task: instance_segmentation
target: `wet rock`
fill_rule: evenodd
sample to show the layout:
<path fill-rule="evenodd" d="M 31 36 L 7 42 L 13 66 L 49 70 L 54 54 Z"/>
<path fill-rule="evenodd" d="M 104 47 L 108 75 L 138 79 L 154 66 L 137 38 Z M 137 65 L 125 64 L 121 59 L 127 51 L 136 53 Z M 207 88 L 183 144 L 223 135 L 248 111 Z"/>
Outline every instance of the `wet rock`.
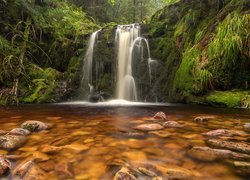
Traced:
<path fill-rule="evenodd" d="M 151 131 L 150 134 L 153 134 L 158 136 L 164 138 L 171 136 L 171 133 L 170 133 L 166 131 Z"/>
<path fill-rule="evenodd" d="M 36 162 L 39 162 L 46 161 L 50 159 L 50 157 L 44 153 L 37 151 L 36 150 L 33 154 L 33 157 Z"/>
<path fill-rule="evenodd" d="M 14 169 L 13 174 L 15 178 L 26 179 L 39 180 L 46 179 L 46 175 L 45 172 L 32 161 L 28 160 L 26 160 L 22 162 Z"/>
<path fill-rule="evenodd" d="M 154 116 L 153 118 L 159 120 L 167 120 L 167 118 L 164 112 L 157 112 Z"/>
<path fill-rule="evenodd" d="M 148 169 L 143 167 L 139 167 L 138 169 L 139 171 L 147 176 L 152 177 L 150 178 L 157 177 L 157 174 L 152 171 Z"/>
<path fill-rule="evenodd" d="M 8 150 L 10 150 L 18 148 L 24 144 L 26 140 L 26 137 L 25 136 L 21 136 L 7 135 L 3 135 L 5 136 L 0 136 L 0 148 Z"/>
<path fill-rule="evenodd" d="M 49 128 L 48 125 L 40 121 L 36 121 L 30 120 L 31 121 L 26 121 L 23 123 L 21 125 L 22 128 L 25 129 L 29 130 L 31 132 L 45 130 Z"/>
<path fill-rule="evenodd" d="M 120 168 L 122 169 L 118 171 L 115 175 L 114 180 L 135 180 L 137 179 L 134 175 L 129 172 L 128 168 L 124 167 L 122 168 Z"/>
<path fill-rule="evenodd" d="M 217 130 L 213 130 L 206 133 L 202 133 L 202 135 L 209 136 L 229 136 L 227 137 L 238 136 L 245 135 L 244 132 L 231 130 L 223 129 L 215 129 Z"/>
<path fill-rule="evenodd" d="M 169 128 L 179 128 L 184 127 L 184 126 L 175 121 L 168 121 L 164 123 L 163 126 Z"/>
<path fill-rule="evenodd" d="M 195 117 L 194 120 L 195 122 L 203 124 L 204 123 L 208 123 L 208 121 L 216 117 L 210 116 L 197 116 L 199 117 Z"/>
<path fill-rule="evenodd" d="M 239 152 L 244 153 L 250 154 L 250 145 L 247 143 L 241 142 L 227 141 L 216 139 L 210 139 L 206 141 L 207 144 L 211 146 L 224 149 L 228 149 L 230 150 Z"/>
<path fill-rule="evenodd" d="M 205 161 L 208 162 L 213 161 L 219 159 L 227 159 L 244 160 L 250 160 L 250 156 L 246 154 L 242 154 L 233 152 L 229 150 L 219 149 L 214 149 L 207 147 L 201 147 L 198 146 L 194 147 L 187 152 L 188 155 L 193 158 L 201 161 Z"/>
<path fill-rule="evenodd" d="M 7 158 L 0 156 L 0 177 L 7 174 L 10 170 L 11 166 L 11 164 Z"/>
<path fill-rule="evenodd" d="M 43 162 L 39 163 L 39 167 L 42 169 L 47 172 L 52 171 L 56 168 L 55 167 L 56 163 L 52 160 L 50 160 Z"/>
<path fill-rule="evenodd" d="M 166 178 L 173 179 L 187 179 L 193 176 L 193 173 L 189 170 L 188 169 L 176 166 L 170 166 L 166 167 L 158 166 L 157 164 L 157 169 L 161 171 L 164 177 L 165 176 Z"/>
<path fill-rule="evenodd" d="M 245 123 L 243 126 L 245 131 L 249 133 L 250 133 L 250 123 Z"/>
<path fill-rule="evenodd" d="M 142 124 L 134 127 L 134 129 L 145 131 L 152 131 L 164 129 L 165 128 L 161 125 L 156 123 L 151 123 L 153 124 Z"/>
<path fill-rule="evenodd" d="M 74 174 L 72 164 L 68 163 L 60 163 L 55 166 L 55 171 L 62 175 L 66 177 L 73 178 L 74 176 Z"/>
<path fill-rule="evenodd" d="M 235 170 L 236 168 L 236 171 L 239 175 L 244 176 L 249 176 L 250 174 L 250 162 L 236 161 L 233 162 L 234 168 Z"/>
<path fill-rule="evenodd" d="M 114 136 L 119 138 L 132 139 L 144 139 L 146 136 L 146 134 L 141 132 L 118 132 L 113 135 Z"/>
<path fill-rule="evenodd" d="M 11 135 L 22 136 L 26 136 L 30 134 L 30 131 L 26 129 L 20 128 L 17 128 L 13 129 L 7 134 Z"/>
<path fill-rule="evenodd" d="M 52 154 L 57 153 L 62 149 L 64 148 L 62 147 L 55 146 L 49 145 L 43 145 L 40 147 L 40 151 L 47 154 Z"/>
<path fill-rule="evenodd" d="M 6 155 L 6 158 L 9 160 L 13 160 L 14 161 L 24 158 L 20 155 Z"/>

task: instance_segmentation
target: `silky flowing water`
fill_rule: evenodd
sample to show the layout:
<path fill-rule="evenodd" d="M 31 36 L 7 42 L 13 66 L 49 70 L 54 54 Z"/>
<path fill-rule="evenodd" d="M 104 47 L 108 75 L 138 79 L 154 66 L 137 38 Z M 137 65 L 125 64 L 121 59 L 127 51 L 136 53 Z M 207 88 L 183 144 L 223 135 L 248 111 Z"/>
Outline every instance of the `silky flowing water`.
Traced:
<path fill-rule="evenodd" d="M 66 147 L 74 144 L 76 148 L 65 148 L 53 154 L 48 154 L 47 158 L 35 161 L 37 165 L 47 172 L 48 179 L 112 179 L 113 177 L 109 169 L 109 164 L 118 160 L 131 164 L 135 163 L 150 164 L 154 166 L 163 166 L 184 167 L 194 173 L 193 179 L 242 179 L 242 177 L 238 176 L 230 165 L 219 161 L 207 163 L 195 160 L 186 155 L 186 151 L 193 146 L 206 146 L 205 141 L 205 137 L 200 134 L 215 129 L 219 129 L 223 128 L 227 129 L 242 130 L 242 125 L 247 122 L 250 122 L 250 111 L 242 109 L 230 109 L 214 108 L 194 106 L 145 106 L 141 105 L 135 106 L 120 106 L 118 107 L 110 106 L 61 105 L 28 105 L 15 107 L 0 107 L 0 120 L 1 126 L 0 130 L 10 130 L 17 127 L 26 120 L 37 120 L 53 124 L 52 128 L 48 130 L 39 132 L 34 132 L 28 136 L 28 141 L 19 149 L 9 152 L 0 150 L 0 153 L 20 155 L 24 157 L 16 162 L 17 164 L 27 158 L 30 158 L 45 145 L 62 146 Z M 159 111 L 163 111 L 169 120 L 174 120 L 186 126 L 182 128 L 166 128 L 163 130 L 147 132 L 141 138 L 127 136 L 126 133 L 143 132 L 134 130 L 133 127 L 139 124 L 152 122 L 153 115 Z M 55 165 L 67 163 L 72 166 L 72 177 L 68 177 L 64 174 L 54 170 Z M 210 115 L 216 117 L 207 124 L 198 124 L 192 120 L 200 115 Z M 238 141 L 249 141 L 249 136 L 247 137 L 238 137 Z"/>

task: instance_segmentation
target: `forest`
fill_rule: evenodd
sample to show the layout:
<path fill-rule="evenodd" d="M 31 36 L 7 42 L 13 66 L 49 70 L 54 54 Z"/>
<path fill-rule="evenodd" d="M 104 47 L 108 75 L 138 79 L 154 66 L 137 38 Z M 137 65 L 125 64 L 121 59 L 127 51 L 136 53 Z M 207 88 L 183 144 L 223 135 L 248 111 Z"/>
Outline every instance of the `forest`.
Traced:
<path fill-rule="evenodd" d="M 145 180 L 186 179 L 190 180 L 209 179 L 249 179 L 250 173 L 250 6 L 249 0 L 0 0 L 0 179 L 44 180 L 48 179 L 105 180 Z"/>

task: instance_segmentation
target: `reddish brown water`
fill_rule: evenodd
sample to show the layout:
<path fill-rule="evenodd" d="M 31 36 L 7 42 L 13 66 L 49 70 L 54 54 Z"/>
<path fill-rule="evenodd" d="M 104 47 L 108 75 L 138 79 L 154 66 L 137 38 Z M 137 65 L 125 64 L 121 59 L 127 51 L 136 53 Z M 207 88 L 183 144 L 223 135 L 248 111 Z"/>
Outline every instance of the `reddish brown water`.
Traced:
<path fill-rule="evenodd" d="M 19 127 L 21 123 L 27 120 L 37 120 L 55 124 L 52 128 L 48 130 L 40 132 L 36 132 L 29 135 L 27 143 L 17 150 L 10 152 L 0 150 L 0 153 L 17 154 L 25 158 L 33 157 L 35 153 L 38 156 L 46 155 L 35 161 L 39 166 L 47 171 L 48 179 L 65 179 L 67 176 L 53 169 L 56 164 L 70 163 L 72 168 L 73 179 L 109 179 L 107 165 L 114 161 L 121 160 L 131 163 L 142 163 L 151 164 L 155 166 L 164 166 L 183 167 L 192 171 L 194 179 L 241 179 L 230 166 L 222 162 L 205 163 L 190 158 L 186 155 L 186 151 L 192 146 L 205 146 L 205 138 L 200 134 L 211 130 L 221 128 L 243 130 L 242 125 L 246 122 L 250 122 L 250 111 L 241 109 L 241 110 L 202 107 L 172 106 L 168 107 L 158 106 L 145 107 L 141 106 L 129 107 L 89 107 L 77 105 L 29 105 L 17 107 L 0 107 L 0 121 L 1 125 L 0 130 L 10 130 L 14 128 Z M 167 128 L 163 130 L 147 133 L 141 138 L 132 138 L 123 134 L 125 132 L 138 132 L 131 128 L 138 124 L 147 123 L 157 111 L 162 111 L 166 113 L 168 119 L 177 121 L 186 127 L 176 129 L 172 128 Z M 40 150 L 43 145 L 51 145 L 61 147 L 66 147 L 54 154 L 39 154 Z M 216 117 L 206 125 L 198 124 L 193 121 L 194 117 L 202 115 L 212 115 Z M 239 141 L 248 141 L 245 139 L 239 137 Z M 157 135 L 159 132 L 161 136 Z"/>

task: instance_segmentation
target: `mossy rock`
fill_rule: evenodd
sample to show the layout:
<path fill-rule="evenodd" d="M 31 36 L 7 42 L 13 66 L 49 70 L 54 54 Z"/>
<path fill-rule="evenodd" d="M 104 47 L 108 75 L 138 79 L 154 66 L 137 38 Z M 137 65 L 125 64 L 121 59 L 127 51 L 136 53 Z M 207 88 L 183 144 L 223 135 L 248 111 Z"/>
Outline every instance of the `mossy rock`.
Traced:
<path fill-rule="evenodd" d="M 245 105 L 249 106 L 250 98 L 249 93 L 250 95 L 250 91 L 217 91 L 210 93 L 207 97 L 206 95 L 205 101 L 207 104 L 215 106 L 230 107 L 230 108 L 241 107 Z"/>

